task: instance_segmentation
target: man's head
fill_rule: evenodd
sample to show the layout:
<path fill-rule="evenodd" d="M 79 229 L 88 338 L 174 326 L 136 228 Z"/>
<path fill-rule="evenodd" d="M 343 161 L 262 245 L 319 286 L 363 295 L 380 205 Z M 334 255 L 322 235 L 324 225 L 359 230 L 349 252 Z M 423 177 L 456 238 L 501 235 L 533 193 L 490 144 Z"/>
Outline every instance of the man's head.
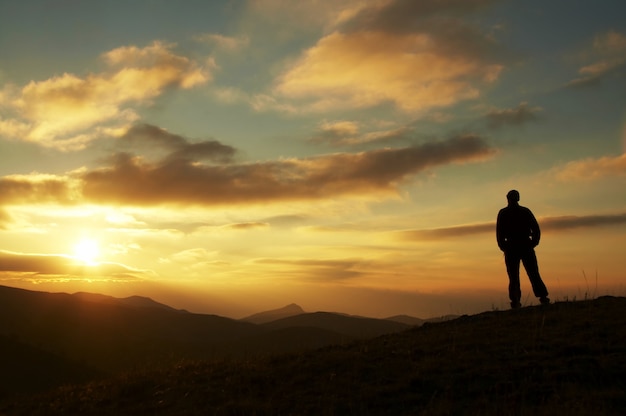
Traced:
<path fill-rule="evenodd" d="M 520 195 L 518 191 L 516 190 L 510 190 L 507 194 L 506 196 L 509 203 L 513 202 L 514 203 L 518 202 L 520 199 Z"/>

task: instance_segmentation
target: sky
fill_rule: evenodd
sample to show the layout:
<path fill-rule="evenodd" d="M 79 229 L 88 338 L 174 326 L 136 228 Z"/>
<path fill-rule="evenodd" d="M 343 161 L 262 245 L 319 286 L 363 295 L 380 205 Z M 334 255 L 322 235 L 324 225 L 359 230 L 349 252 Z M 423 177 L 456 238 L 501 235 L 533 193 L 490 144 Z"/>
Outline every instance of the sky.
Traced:
<path fill-rule="evenodd" d="M 142 295 L 183 310 L 238 318 L 295 302 L 307 311 L 333 311 L 380 318 L 403 314 L 423 318 L 509 308 L 503 256 L 495 242 L 495 219 L 510 189 L 520 190 L 520 203 L 534 211 L 543 232 L 537 251 L 540 271 L 553 301 L 626 294 L 626 4 L 621 0 L 312 0 L 136 1 L 0 0 L 0 285 L 55 292 L 96 292 L 118 297 Z M 522 268 L 522 304 L 537 304 Z"/>

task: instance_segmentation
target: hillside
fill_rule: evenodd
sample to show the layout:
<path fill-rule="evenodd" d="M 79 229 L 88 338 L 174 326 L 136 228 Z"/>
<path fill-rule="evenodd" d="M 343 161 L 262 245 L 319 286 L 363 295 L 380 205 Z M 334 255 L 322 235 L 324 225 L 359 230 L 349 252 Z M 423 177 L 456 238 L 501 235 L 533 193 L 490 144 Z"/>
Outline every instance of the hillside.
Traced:
<path fill-rule="evenodd" d="M 175 366 L 163 371 L 136 372 L 105 381 L 63 388 L 45 395 L 1 406 L 0 412 L 9 415 L 64 414 L 102 415 L 199 415 L 209 414 L 232 415 L 414 415 L 418 414 L 437 415 L 619 415 L 626 406 L 626 298 L 603 297 L 595 300 L 559 303 L 508 311 L 493 311 L 439 323 L 428 324 L 401 332 L 303 353 L 245 360 L 192 362 Z"/>
<path fill-rule="evenodd" d="M 75 362 L 68 358 L 51 353 L 30 345 L 23 343 L 16 339 L 0 335 L 0 367 L 1 371 L 0 382 L 0 399 L 18 393 L 33 393 L 43 391 L 69 383 L 85 382 L 105 377 L 102 373 L 92 369 L 81 363 Z"/>
<path fill-rule="evenodd" d="M 14 393 L 42 391 L 66 383 L 82 382 L 102 376 L 110 376 L 120 372 L 150 368 L 166 368 L 183 360 L 218 360 L 228 358 L 266 356 L 272 354 L 301 351 L 350 341 L 359 338 L 402 330 L 407 326 L 384 320 L 355 318 L 336 314 L 311 314 L 305 325 L 297 320 L 291 323 L 259 325 L 213 315 L 197 314 L 177 310 L 149 299 L 136 296 L 120 299 L 105 295 L 86 293 L 67 294 L 38 292 L 0 286 L 0 352 L 7 351 L 0 359 L 0 364 L 9 363 L 0 367 L 0 400 Z M 270 316 L 279 317 L 302 310 L 293 304 L 280 312 L 261 313 L 257 317 L 267 322 Z M 331 324 L 342 321 L 341 326 Z"/>
<path fill-rule="evenodd" d="M 144 301 L 138 303 L 124 299 L 117 301 L 113 298 L 92 295 L 36 292 L 0 286 L 0 303 L 2 310 L 0 317 L 0 335 L 4 335 L 54 354 L 66 357 L 100 371 L 107 373 L 152 366 L 156 363 L 174 363 L 182 358 L 195 359 L 209 359 L 220 355 L 219 344 L 250 336 L 263 331 L 255 325 L 212 315 L 191 314 L 153 305 Z"/>
<path fill-rule="evenodd" d="M 292 327 L 317 327 L 325 330 L 347 335 L 355 339 L 370 338 L 384 334 L 395 332 L 407 329 L 409 326 L 405 324 L 393 321 L 359 317 L 355 317 L 333 313 L 323 312 L 314 312 L 288 317 L 264 324 L 263 327 L 271 329 L 282 329 Z"/>
<path fill-rule="evenodd" d="M 245 318 L 241 319 L 241 321 L 254 323 L 257 324 L 262 324 L 289 317 L 294 316 L 305 313 L 305 311 L 298 305 L 294 304 L 290 304 L 282 308 L 262 312 L 254 314 Z"/>

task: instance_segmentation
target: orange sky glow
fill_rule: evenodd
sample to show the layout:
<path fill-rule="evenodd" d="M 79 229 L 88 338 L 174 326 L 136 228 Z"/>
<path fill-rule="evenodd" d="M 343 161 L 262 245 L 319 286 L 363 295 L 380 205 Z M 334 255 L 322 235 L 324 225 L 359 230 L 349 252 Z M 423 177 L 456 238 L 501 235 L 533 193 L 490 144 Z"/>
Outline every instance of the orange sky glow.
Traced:
<path fill-rule="evenodd" d="M 237 318 L 296 302 L 307 311 L 325 310 L 376 317 L 406 314 L 424 318 L 508 308 L 506 270 L 495 240 L 495 219 L 509 189 L 519 189 L 522 204 L 532 209 L 544 233 L 537 252 L 541 273 L 553 300 L 578 299 L 606 295 L 626 295 L 626 25 L 621 1 L 506 2 L 497 0 L 421 1 L 389 0 L 193 2 L 184 10 L 169 2 L 78 4 L 69 2 L 38 0 L 29 3 L 5 2 L 0 5 L 0 285 L 56 292 L 96 292 L 122 297 L 140 294 L 177 308 Z M 522 304 L 537 303 L 522 271 Z"/>

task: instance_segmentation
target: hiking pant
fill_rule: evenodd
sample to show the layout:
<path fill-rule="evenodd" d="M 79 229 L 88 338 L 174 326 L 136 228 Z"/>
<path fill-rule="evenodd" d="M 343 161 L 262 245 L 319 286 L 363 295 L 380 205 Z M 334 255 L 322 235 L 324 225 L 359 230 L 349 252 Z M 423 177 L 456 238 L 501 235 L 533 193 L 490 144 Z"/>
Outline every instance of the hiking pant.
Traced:
<path fill-rule="evenodd" d="M 534 294 L 537 298 L 547 297 L 548 293 L 547 289 L 539 273 L 537 260 L 535 252 L 533 248 L 516 250 L 509 250 L 505 251 L 505 262 L 509 280 L 509 297 L 512 302 L 519 302 L 521 299 L 520 276 L 520 261 L 522 262 L 531 283 Z"/>

